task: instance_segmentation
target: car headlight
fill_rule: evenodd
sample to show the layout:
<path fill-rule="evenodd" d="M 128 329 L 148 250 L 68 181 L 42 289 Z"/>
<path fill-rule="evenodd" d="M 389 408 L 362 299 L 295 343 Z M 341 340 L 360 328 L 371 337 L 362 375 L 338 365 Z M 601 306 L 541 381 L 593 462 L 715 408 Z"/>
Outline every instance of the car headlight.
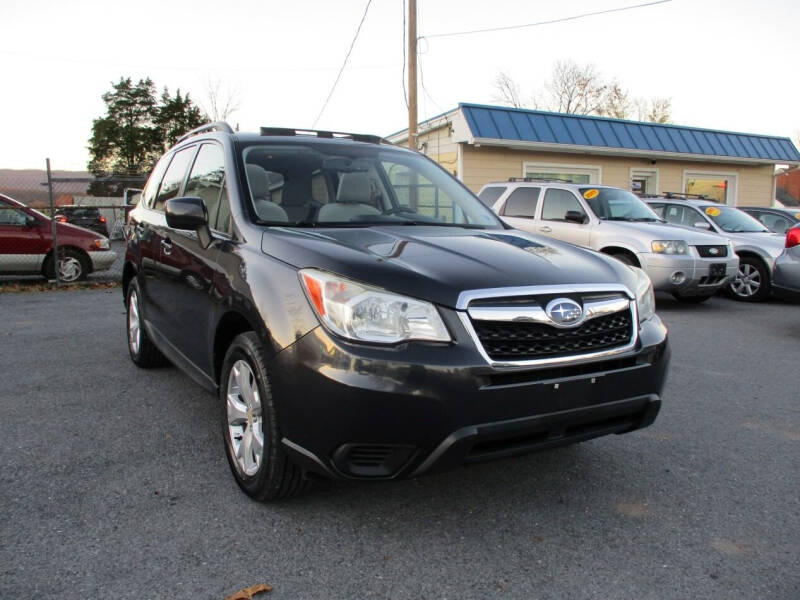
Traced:
<path fill-rule="evenodd" d="M 682 240 L 656 240 L 651 242 L 652 252 L 660 254 L 676 254 L 683 255 L 688 254 L 688 244 Z"/>
<path fill-rule="evenodd" d="M 395 294 L 329 273 L 313 269 L 303 269 L 299 271 L 300 279 L 311 304 L 321 322 L 333 332 L 350 340 L 389 344 L 412 340 L 448 342 L 451 338 L 436 308 L 430 303 Z"/>
<path fill-rule="evenodd" d="M 643 270 L 637 267 L 630 266 L 636 276 L 636 281 L 635 292 L 638 315 L 638 319 L 640 323 L 652 317 L 655 312 L 655 299 L 651 280 Z"/>
<path fill-rule="evenodd" d="M 108 250 L 110 246 L 109 245 L 109 239 L 102 237 L 104 238 L 99 238 L 95 239 L 90 242 L 90 247 L 94 250 Z"/>

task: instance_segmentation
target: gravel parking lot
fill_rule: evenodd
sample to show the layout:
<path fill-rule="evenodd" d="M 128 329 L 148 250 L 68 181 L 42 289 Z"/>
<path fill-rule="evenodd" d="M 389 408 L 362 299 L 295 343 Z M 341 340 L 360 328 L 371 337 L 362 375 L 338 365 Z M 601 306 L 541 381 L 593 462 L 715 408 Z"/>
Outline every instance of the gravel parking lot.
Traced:
<path fill-rule="evenodd" d="M 175 368 L 140 371 L 127 358 L 121 291 L 111 290 L 0 294 L 0 598 L 216 599 L 262 581 L 275 589 L 267 598 L 747 598 L 798 599 L 800 593 L 800 306 L 776 302 L 748 306 L 717 297 L 697 307 L 680 305 L 659 296 L 659 312 L 670 330 L 674 358 L 661 415 L 650 429 L 542 453 L 391 484 L 321 483 L 300 499 L 273 505 L 255 504 L 237 489 L 222 452 L 216 401 Z"/>

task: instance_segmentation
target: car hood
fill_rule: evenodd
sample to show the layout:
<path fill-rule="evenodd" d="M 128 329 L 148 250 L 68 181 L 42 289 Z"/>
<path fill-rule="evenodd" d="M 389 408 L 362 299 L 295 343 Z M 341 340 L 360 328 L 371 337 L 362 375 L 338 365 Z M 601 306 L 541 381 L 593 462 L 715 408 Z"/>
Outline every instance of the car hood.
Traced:
<path fill-rule="evenodd" d="M 544 285 L 596 284 L 624 284 L 630 289 L 634 289 L 634 276 L 632 271 L 614 259 L 552 239 L 533 236 L 514 230 L 473 230 L 445 227 L 387 227 L 312 229 L 271 228 L 262 234 L 262 251 L 297 268 L 315 267 L 392 291 L 455 308 L 460 293 L 469 290 Z"/>
<path fill-rule="evenodd" d="M 717 245 L 725 242 L 717 233 L 701 231 L 694 228 L 675 225 L 670 223 L 650 222 L 606 221 L 601 221 L 602 227 L 610 229 L 614 228 L 629 233 L 635 230 L 637 237 L 648 236 L 650 240 L 673 240 L 678 239 L 686 241 L 690 245 Z"/>

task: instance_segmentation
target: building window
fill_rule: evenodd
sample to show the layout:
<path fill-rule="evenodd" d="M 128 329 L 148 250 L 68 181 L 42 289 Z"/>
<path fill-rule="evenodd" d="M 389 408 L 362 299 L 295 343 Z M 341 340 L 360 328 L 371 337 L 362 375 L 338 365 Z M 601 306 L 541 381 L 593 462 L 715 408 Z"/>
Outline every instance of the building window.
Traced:
<path fill-rule="evenodd" d="M 640 196 L 651 196 L 659 194 L 658 177 L 658 169 L 630 169 L 630 179 L 631 183 L 630 188 L 633 193 Z"/>
<path fill-rule="evenodd" d="M 523 177 L 545 180 L 558 180 L 567 181 L 578 184 L 601 183 L 601 168 L 590 165 L 577 165 L 545 163 L 523 163 Z"/>
<path fill-rule="evenodd" d="M 736 205 L 736 195 L 737 175 L 729 173 L 701 172 L 685 171 L 683 179 L 684 185 L 684 193 L 700 195 L 724 204 Z"/>

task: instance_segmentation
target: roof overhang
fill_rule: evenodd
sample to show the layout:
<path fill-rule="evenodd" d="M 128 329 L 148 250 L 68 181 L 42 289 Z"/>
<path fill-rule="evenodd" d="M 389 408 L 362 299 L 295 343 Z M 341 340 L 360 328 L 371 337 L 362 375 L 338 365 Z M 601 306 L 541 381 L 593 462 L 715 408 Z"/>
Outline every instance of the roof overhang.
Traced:
<path fill-rule="evenodd" d="M 622 148 L 602 147 L 542 142 L 523 141 L 502 139 L 473 137 L 466 141 L 470 144 L 476 146 L 480 145 L 541 152 L 552 152 L 587 155 L 621 156 L 642 158 L 651 160 L 660 159 L 682 161 L 711 162 L 734 164 L 763 165 L 785 164 L 790 165 L 800 165 L 800 161 L 793 161 L 781 159 L 752 158 L 683 153 Z"/>

